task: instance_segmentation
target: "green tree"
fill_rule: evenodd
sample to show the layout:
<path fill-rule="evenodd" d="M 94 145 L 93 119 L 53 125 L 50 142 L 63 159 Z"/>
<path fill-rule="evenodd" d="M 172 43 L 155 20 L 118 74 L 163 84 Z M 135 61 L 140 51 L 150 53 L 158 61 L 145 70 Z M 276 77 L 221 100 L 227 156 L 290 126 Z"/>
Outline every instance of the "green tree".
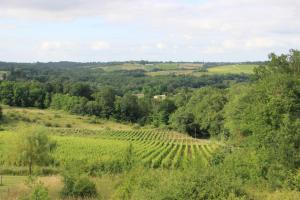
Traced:
<path fill-rule="evenodd" d="M 108 118 L 113 115 L 113 114 L 115 110 L 115 103 L 116 93 L 114 89 L 110 87 L 102 87 L 99 91 L 93 94 L 93 96 L 95 99 L 95 100 L 101 108 L 101 115 L 104 117 Z"/>
<path fill-rule="evenodd" d="M 137 97 L 129 93 L 126 93 L 122 98 L 118 98 L 116 102 L 116 113 L 118 117 L 117 118 L 127 121 L 133 122 L 137 122 L 140 116 L 140 110 Z"/>
<path fill-rule="evenodd" d="M 75 83 L 71 84 L 69 90 L 69 94 L 72 96 L 79 96 L 84 97 L 88 99 L 90 99 L 92 94 L 92 90 L 90 86 L 91 85 L 89 85 L 85 83 L 76 83 L 74 84 Z"/>
<path fill-rule="evenodd" d="M 197 90 L 193 93 L 187 104 L 176 111 L 172 117 L 172 121 L 173 127 L 178 127 L 181 131 L 184 130 L 188 131 L 188 133 L 192 135 L 205 136 L 218 136 L 224 132 L 224 127 L 223 123 L 224 121 L 223 110 L 224 106 L 227 102 L 226 94 L 224 90 L 210 87 L 206 87 Z M 182 123 L 188 123 L 186 124 L 180 124 Z"/>
<path fill-rule="evenodd" d="M 163 124 L 166 125 L 169 123 L 169 117 L 176 109 L 175 103 L 171 100 L 170 99 L 166 99 L 162 101 L 154 101 L 153 111 L 152 118 L 153 124 L 158 127 L 159 126 Z"/>
<path fill-rule="evenodd" d="M 9 82 L 5 81 L 0 83 L 0 99 L 3 104 L 6 104 L 11 106 L 14 105 L 14 94 L 13 92 L 14 84 L 13 82 Z"/>
<path fill-rule="evenodd" d="M 261 79 L 272 74 L 278 74 L 282 73 L 287 74 L 294 76 L 296 76 L 300 74 L 300 51 L 298 50 L 291 49 L 289 53 L 290 54 L 285 54 L 279 55 L 279 56 L 274 53 L 269 54 L 269 60 L 266 65 L 262 65 L 254 69 L 255 74 L 257 78 Z"/>
<path fill-rule="evenodd" d="M 84 112 L 89 115 L 91 115 L 100 116 L 101 114 L 101 107 L 98 102 L 94 101 L 88 101 L 85 105 Z"/>
<path fill-rule="evenodd" d="M 177 108 L 176 112 L 171 115 L 170 122 L 172 127 L 178 131 L 187 133 L 194 137 L 202 137 L 201 133 L 200 132 L 199 126 L 195 121 L 194 115 L 191 113 L 185 110 L 185 107 L 182 107 L 178 109 Z"/>
<path fill-rule="evenodd" d="M 55 146 L 55 142 L 51 141 L 45 133 L 44 129 L 43 129 L 39 127 L 30 127 L 28 128 L 24 128 L 22 132 L 18 136 L 18 140 L 16 144 L 16 153 L 15 151 L 17 161 L 21 164 L 29 166 L 28 167 L 29 171 L 29 175 L 32 175 L 32 169 L 34 165 L 40 166 L 49 164 L 53 159 L 51 155 L 51 151 L 53 150 Z"/>

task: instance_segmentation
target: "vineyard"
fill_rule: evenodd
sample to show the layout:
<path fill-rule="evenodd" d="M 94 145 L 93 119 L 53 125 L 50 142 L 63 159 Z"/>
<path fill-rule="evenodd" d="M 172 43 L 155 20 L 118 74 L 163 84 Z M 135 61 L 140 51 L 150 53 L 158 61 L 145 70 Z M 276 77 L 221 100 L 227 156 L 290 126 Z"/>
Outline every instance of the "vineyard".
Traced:
<path fill-rule="evenodd" d="M 127 149 L 132 143 L 133 155 L 136 162 L 148 168 L 152 168 L 175 169 L 184 167 L 194 161 L 207 163 L 209 158 L 218 145 L 208 140 L 196 139 L 186 135 L 177 132 L 152 129 L 135 129 L 117 124 L 113 124 L 108 127 L 103 127 L 103 124 L 91 124 L 89 118 L 82 119 L 78 119 L 71 115 L 60 112 L 45 111 L 30 109 L 23 110 L 12 108 L 6 108 L 5 111 L 12 124 L 6 124 L 4 128 L 8 131 L 0 131 L 0 165 L 7 165 L 9 159 L 5 157 L 5 149 L 9 149 L 11 143 L 17 135 L 18 130 L 22 130 L 22 126 L 32 125 L 43 126 L 46 130 L 48 135 L 57 142 L 57 147 L 53 153 L 55 162 L 53 167 L 58 167 L 66 163 L 77 161 L 87 164 L 91 169 L 95 166 L 108 169 L 114 168 L 118 165 L 122 165 L 122 160 Z M 22 123 L 17 124 L 13 123 L 15 118 L 22 119 Z M 53 123 L 59 124 L 56 126 L 48 126 L 49 119 Z M 71 127 L 66 128 L 65 123 L 70 123 Z M 125 127 L 120 130 L 119 127 Z"/>
<path fill-rule="evenodd" d="M 60 164 L 69 162 L 70 161 L 80 161 L 91 164 L 99 163 L 106 164 L 121 159 L 129 144 L 132 144 L 134 155 L 138 163 L 142 164 L 146 167 L 155 168 L 174 169 L 183 167 L 193 161 L 198 160 L 207 163 L 210 156 L 217 146 L 216 144 L 212 144 L 207 141 L 198 139 L 194 139 L 178 133 L 146 130 L 130 131 L 97 131 L 77 129 L 51 129 L 49 133 L 53 139 L 57 142 L 57 149 L 53 152 L 55 160 Z M 0 146 L 0 150 L 6 148 L 14 135 L 13 133 L 7 132 L 0 135 L 1 142 Z M 5 157 L 0 156 L 3 160 L 0 162 L 5 163 Z M 83 136 L 85 131 L 86 136 Z"/>
<path fill-rule="evenodd" d="M 58 148 L 55 153 L 56 159 L 65 162 L 69 160 L 82 160 L 86 162 L 103 162 L 117 158 L 119 158 L 131 143 L 133 146 L 134 154 L 140 164 L 141 162 L 145 167 L 157 168 L 163 167 L 168 169 L 183 167 L 191 161 L 196 160 L 200 160 L 205 163 L 207 162 L 210 156 L 217 146 L 216 144 L 210 144 L 208 141 L 196 139 L 178 133 L 165 131 L 166 132 L 158 131 L 145 130 L 137 131 L 98 131 L 75 129 L 57 129 L 55 132 L 62 135 L 53 137 L 58 141 Z M 74 136 L 66 136 L 70 134 L 87 135 L 90 137 Z"/>

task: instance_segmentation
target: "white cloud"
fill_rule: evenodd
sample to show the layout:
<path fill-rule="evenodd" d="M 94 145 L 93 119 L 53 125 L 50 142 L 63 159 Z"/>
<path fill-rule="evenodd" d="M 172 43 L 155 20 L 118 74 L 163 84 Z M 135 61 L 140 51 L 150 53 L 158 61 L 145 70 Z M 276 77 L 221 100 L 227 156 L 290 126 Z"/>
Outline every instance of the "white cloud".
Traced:
<path fill-rule="evenodd" d="M 157 43 L 156 46 L 156 48 L 161 49 L 165 49 L 166 47 L 167 46 L 163 43 Z"/>
<path fill-rule="evenodd" d="M 110 48 L 110 44 L 108 42 L 102 41 L 97 41 L 95 42 L 94 42 L 90 45 L 93 50 L 101 50 Z"/>
<path fill-rule="evenodd" d="M 270 38 L 256 37 L 258 38 L 253 38 L 245 42 L 245 47 L 248 48 L 269 48 L 277 45 L 281 45 L 280 44 L 276 44 L 276 40 L 275 42 L 274 40 Z"/>
<path fill-rule="evenodd" d="M 63 47 L 63 44 L 61 42 L 57 41 L 45 41 L 41 43 L 40 48 L 43 50 L 48 50 L 59 49 Z"/>

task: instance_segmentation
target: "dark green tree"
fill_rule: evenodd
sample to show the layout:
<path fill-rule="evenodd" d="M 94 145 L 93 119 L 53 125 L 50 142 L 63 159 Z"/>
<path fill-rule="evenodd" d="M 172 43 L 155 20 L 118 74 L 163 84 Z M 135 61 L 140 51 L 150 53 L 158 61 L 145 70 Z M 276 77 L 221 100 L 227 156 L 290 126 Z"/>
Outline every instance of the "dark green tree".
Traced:
<path fill-rule="evenodd" d="M 115 103 L 116 93 L 114 89 L 110 87 L 102 87 L 99 91 L 93 94 L 93 96 L 95 99 L 95 100 L 101 108 L 101 116 L 108 118 L 113 115 L 113 114 L 115 110 Z"/>

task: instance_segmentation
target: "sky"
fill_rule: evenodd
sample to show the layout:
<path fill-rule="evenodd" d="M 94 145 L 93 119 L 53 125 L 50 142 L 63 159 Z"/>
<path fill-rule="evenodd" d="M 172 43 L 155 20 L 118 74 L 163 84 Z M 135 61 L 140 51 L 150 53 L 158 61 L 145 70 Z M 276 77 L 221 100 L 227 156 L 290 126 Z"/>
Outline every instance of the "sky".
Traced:
<path fill-rule="evenodd" d="M 295 0 L 0 0 L 0 61 L 20 62 L 77 61 L 83 62 L 139 60 L 166 61 L 234 61 L 232 62 L 267 60 L 267 55 L 272 52 L 279 54 L 288 53 L 289 49 L 300 49 L 300 0 Z"/>

